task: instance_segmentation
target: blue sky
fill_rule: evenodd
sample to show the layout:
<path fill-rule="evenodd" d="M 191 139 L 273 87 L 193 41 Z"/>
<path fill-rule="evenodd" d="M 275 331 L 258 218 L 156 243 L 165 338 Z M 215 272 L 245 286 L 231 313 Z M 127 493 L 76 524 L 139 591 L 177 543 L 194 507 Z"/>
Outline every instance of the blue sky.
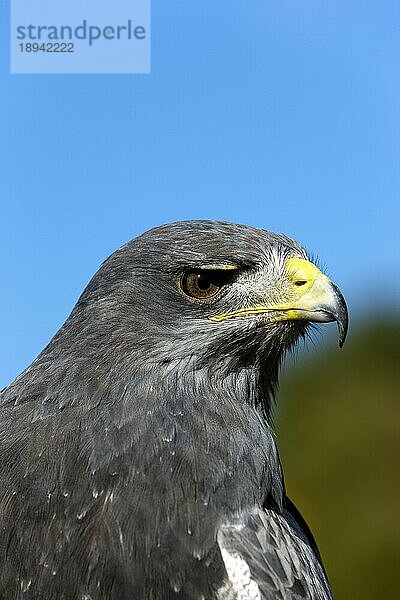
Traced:
<path fill-rule="evenodd" d="M 152 0 L 152 73 L 148 75 L 10 75 L 8 40 L 9 3 L 0 2 L 0 90 L 1 303 L 0 386 L 8 383 L 34 358 L 66 318 L 86 283 L 105 257 L 130 238 L 157 224 L 180 219 L 212 218 L 246 223 L 292 235 L 318 257 L 347 296 L 354 323 L 365 310 L 377 315 L 385 306 L 391 308 L 399 294 L 399 44 L 400 4 L 395 0 L 319 2 L 248 0 L 241 2 L 206 0 L 195 2 Z"/>

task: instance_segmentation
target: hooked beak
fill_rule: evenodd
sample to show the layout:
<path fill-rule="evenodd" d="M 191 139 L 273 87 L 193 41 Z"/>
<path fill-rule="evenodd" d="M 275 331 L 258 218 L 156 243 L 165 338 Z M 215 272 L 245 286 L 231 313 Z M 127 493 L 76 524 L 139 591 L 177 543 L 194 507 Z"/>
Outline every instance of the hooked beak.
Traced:
<path fill-rule="evenodd" d="M 303 320 L 311 322 L 337 322 L 339 337 L 339 346 L 342 347 L 346 338 L 348 327 L 348 312 L 346 303 L 342 294 L 337 286 L 312 263 L 303 259 L 295 258 L 289 258 L 286 265 L 287 274 L 293 285 L 298 287 L 298 297 L 288 305 L 274 307 L 279 311 L 283 311 L 284 320 Z"/>
<path fill-rule="evenodd" d="M 314 284 L 310 290 L 296 304 L 294 308 L 282 309 L 287 316 L 287 320 L 303 320 L 311 322 L 319 322 L 323 323 L 337 321 L 339 340 L 339 347 L 342 347 L 345 341 L 348 329 L 348 312 L 346 303 L 342 294 L 337 286 L 325 276 L 321 274 L 321 278 L 315 280 Z"/>
<path fill-rule="evenodd" d="M 339 340 L 339 346 L 342 347 L 346 338 L 348 327 L 348 312 L 345 300 L 338 287 L 310 261 L 292 256 L 286 262 L 286 275 L 285 282 L 282 287 L 282 295 L 285 299 L 277 303 L 262 303 L 243 307 L 233 311 L 209 317 L 213 322 L 221 322 L 229 319 L 254 315 L 268 315 L 267 322 L 272 323 L 281 321 L 298 320 L 312 322 L 329 322 L 336 321 L 338 326 Z"/>

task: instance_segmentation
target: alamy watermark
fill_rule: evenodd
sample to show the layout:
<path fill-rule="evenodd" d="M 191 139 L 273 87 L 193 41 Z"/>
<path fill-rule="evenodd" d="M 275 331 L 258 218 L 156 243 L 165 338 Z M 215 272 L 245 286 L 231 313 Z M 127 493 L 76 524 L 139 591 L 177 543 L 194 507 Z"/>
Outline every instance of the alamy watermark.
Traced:
<path fill-rule="evenodd" d="M 103 0 L 100 7 L 96 0 L 87 0 L 83 2 L 75 0 L 12 0 L 11 11 L 11 73 L 150 73 L 150 0 Z"/>

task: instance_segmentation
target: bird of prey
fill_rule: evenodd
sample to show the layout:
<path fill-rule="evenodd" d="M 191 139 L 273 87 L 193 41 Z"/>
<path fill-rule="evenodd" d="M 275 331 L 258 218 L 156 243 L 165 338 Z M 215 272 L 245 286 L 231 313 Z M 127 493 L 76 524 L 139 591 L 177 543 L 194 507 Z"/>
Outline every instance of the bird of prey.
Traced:
<path fill-rule="evenodd" d="M 287 496 L 273 432 L 271 415 L 280 364 L 286 351 L 307 332 L 310 322 L 337 321 L 341 346 L 345 339 L 348 321 L 345 300 L 336 286 L 310 261 L 301 245 L 284 236 L 250 227 L 215 221 L 187 221 L 157 227 L 134 239 L 112 254 L 89 282 L 68 319 L 33 363 L 0 396 L 0 598 L 6 600 L 203 600 L 330 599 L 332 595 L 314 539 L 301 516 Z"/>

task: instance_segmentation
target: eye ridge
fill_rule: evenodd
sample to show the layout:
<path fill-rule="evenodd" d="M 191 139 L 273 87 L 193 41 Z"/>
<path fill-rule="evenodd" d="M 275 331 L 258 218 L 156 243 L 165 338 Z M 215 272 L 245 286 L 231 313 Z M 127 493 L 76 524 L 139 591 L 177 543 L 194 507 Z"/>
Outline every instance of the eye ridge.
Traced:
<path fill-rule="evenodd" d="M 220 269 L 210 270 L 212 269 L 191 269 L 185 272 L 181 280 L 181 287 L 183 291 L 187 296 L 200 300 L 208 300 L 212 298 L 228 283 L 232 281 L 232 274 L 224 270 Z"/>

